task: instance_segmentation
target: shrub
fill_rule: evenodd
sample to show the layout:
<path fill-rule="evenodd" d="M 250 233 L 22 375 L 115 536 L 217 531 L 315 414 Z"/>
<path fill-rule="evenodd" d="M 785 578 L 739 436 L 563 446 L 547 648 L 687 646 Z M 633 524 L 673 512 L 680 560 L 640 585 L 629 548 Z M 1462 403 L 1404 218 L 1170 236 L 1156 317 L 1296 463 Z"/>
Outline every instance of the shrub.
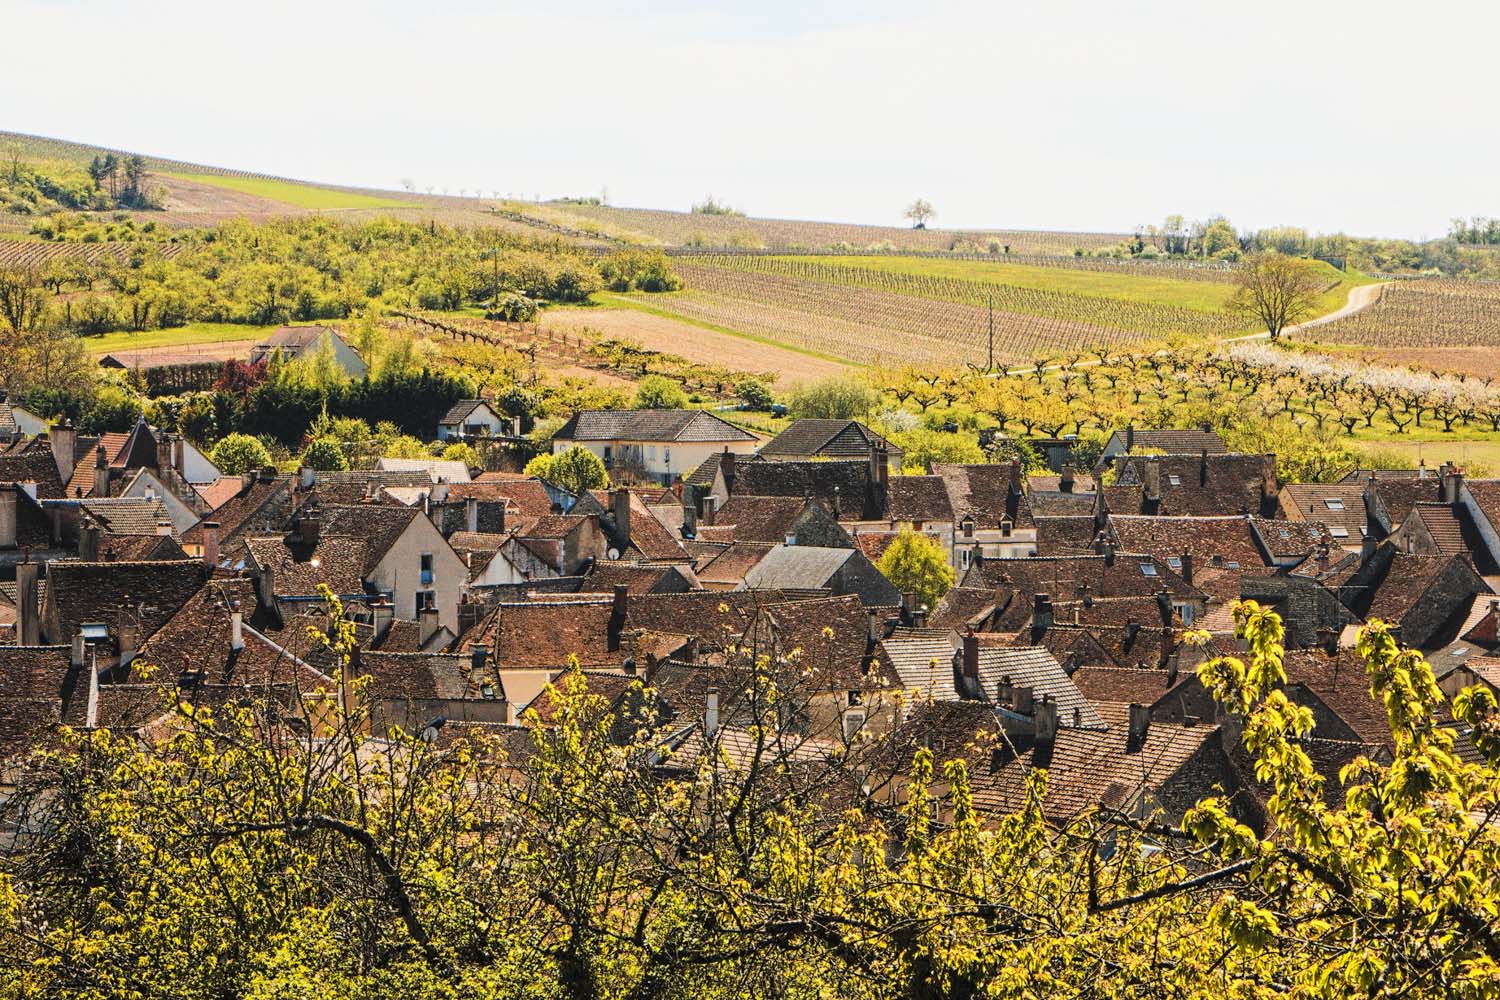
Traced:
<path fill-rule="evenodd" d="M 756 411 L 765 411 L 770 409 L 774 402 L 774 397 L 769 387 L 763 382 L 755 378 L 745 378 L 740 381 L 736 387 L 736 394 L 747 410 Z"/>
<path fill-rule="evenodd" d="M 238 475 L 248 470 L 263 468 L 272 464 L 271 455 L 263 443 L 250 435 L 239 433 L 228 434 L 213 446 L 208 457 L 225 475 Z"/>
<path fill-rule="evenodd" d="M 637 409 L 678 409 L 684 407 L 688 402 L 686 394 L 679 383 L 662 375 L 649 375 L 638 383 L 634 404 Z"/>
<path fill-rule="evenodd" d="M 931 609 L 952 587 L 955 580 L 955 573 L 940 542 L 931 536 L 904 529 L 880 557 L 877 568 L 901 593 L 914 593 L 921 603 Z"/>
<path fill-rule="evenodd" d="M 868 415 L 880 402 L 880 394 L 862 380 L 840 376 L 831 376 L 805 383 L 793 390 L 788 399 L 788 410 L 794 418 L 861 419 Z"/>

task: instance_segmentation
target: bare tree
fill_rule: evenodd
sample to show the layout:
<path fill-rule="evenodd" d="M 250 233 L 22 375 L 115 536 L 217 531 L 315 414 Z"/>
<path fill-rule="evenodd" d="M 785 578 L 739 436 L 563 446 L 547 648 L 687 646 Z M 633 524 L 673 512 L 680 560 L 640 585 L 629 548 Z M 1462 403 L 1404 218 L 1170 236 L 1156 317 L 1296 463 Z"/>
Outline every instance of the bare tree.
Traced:
<path fill-rule="evenodd" d="M 914 229 L 925 229 L 928 222 L 936 213 L 931 203 L 919 197 L 905 209 L 903 215 L 912 222 Z"/>
<path fill-rule="evenodd" d="M 1310 314 L 1321 289 L 1321 282 L 1307 261 L 1273 252 L 1263 252 L 1250 257 L 1236 275 L 1237 289 L 1231 303 L 1232 307 L 1262 322 L 1274 340 L 1278 338 L 1284 329 Z"/>

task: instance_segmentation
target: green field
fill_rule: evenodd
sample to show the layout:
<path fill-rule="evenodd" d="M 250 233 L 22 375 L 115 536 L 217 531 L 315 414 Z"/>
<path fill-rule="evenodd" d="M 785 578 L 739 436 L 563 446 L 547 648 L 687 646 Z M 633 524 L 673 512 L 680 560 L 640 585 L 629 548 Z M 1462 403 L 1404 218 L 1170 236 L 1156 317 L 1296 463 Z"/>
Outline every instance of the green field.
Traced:
<path fill-rule="evenodd" d="M 252 195 L 311 210 L 397 208 L 410 207 L 409 203 L 397 200 L 347 191 L 264 178 L 200 173 L 166 172 L 168 176 Z"/>
<path fill-rule="evenodd" d="M 131 351 L 170 346 L 184 346 L 209 343 L 247 341 L 256 340 L 278 327 L 206 322 L 189 324 L 184 327 L 136 332 L 118 332 L 82 338 L 87 350 L 97 356 L 119 351 Z"/>
<path fill-rule="evenodd" d="M 1224 310 L 1235 291 L 1232 284 L 1133 274 L 1111 274 L 1094 271 L 975 260 L 904 256 L 817 256 L 790 258 L 815 263 L 929 277 L 985 282 L 1059 293 L 1105 297 L 1130 302 L 1213 311 Z M 1375 280 L 1357 272 L 1341 273 L 1324 262 L 1313 262 L 1319 274 L 1339 284 L 1321 297 L 1316 314 L 1320 316 L 1344 306 L 1350 288 Z"/>

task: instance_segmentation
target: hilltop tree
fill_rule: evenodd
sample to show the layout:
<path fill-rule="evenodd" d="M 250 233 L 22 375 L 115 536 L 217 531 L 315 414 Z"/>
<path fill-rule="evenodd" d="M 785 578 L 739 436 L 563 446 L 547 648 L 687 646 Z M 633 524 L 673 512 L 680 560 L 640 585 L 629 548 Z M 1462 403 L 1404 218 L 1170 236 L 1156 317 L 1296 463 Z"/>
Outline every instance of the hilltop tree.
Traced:
<path fill-rule="evenodd" d="M 1263 323 L 1273 339 L 1278 338 L 1285 328 L 1298 322 L 1312 312 L 1321 289 L 1321 283 L 1310 262 L 1273 252 L 1262 252 L 1251 256 L 1236 274 L 1236 291 L 1231 301 L 1231 307 Z"/>
<path fill-rule="evenodd" d="M 918 198 L 905 209 L 903 216 L 911 221 L 914 229 L 925 229 L 929 220 L 937 214 L 931 203 L 924 199 Z"/>

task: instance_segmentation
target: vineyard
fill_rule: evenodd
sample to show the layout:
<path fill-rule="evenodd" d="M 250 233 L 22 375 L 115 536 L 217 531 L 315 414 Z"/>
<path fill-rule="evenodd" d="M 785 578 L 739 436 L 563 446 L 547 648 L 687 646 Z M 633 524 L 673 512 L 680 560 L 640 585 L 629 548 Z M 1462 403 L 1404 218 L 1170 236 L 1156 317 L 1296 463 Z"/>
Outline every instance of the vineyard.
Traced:
<path fill-rule="evenodd" d="M 1233 314 L 1048 291 L 996 283 L 906 274 L 769 256 L 720 255 L 675 259 L 674 264 L 690 291 L 652 300 L 656 307 L 701 322 L 792 344 L 800 348 L 857 362 L 987 363 L 991 330 L 994 334 L 994 358 L 997 363 L 1021 362 L 1038 353 L 1092 344 L 1131 342 L 1177 334 L 1213 337 L 1243 332 L 1246 323 Z"/>
<path fill-rule="evenodd" d="M 1076 248 L 1087 250 L 1115 245 L 1128 237 L 1118 234 L 994 230 L 970 231 L 892 227 L 710 215 L 596 205 L 550 204 L 541 207 L 548 217 L 567 216 L 591 222 L 601 231 L 629 239 L 643 238 L 668 246 L 734 247 L 780 249 L 821 249 L 844 245 L 855 250 L 888 243 L 887 250 L 910 251 L 947 251 L 969 245 L 983 250 L 993 243 L 997 252 L 1008 246 L 1012 254 L 1071 255 Z"/>
<path fill-rule="evenodd" d="M 1356 344 L 1380 347 L 1500 347 L 1500 282 L 1442 279 L 1422 279 L 1396 282 L 1381 288 L 1379 299 L 1368 308 L 1343 319 L 1316 328 L 1316 339 L 1328 343 Z"/>
<path fill-rule="evenodd" d="M 151 248 L 166 260 L 176 256 L 183 247 L 177 243 L 146 244 L 136 243 L 70 243 L 33 240 L 0 240 L 0 267 L 39 267 L 56 260 L 83 260 L 93 263 L 109 258 L 126 262 L 137 248 Z"/>

